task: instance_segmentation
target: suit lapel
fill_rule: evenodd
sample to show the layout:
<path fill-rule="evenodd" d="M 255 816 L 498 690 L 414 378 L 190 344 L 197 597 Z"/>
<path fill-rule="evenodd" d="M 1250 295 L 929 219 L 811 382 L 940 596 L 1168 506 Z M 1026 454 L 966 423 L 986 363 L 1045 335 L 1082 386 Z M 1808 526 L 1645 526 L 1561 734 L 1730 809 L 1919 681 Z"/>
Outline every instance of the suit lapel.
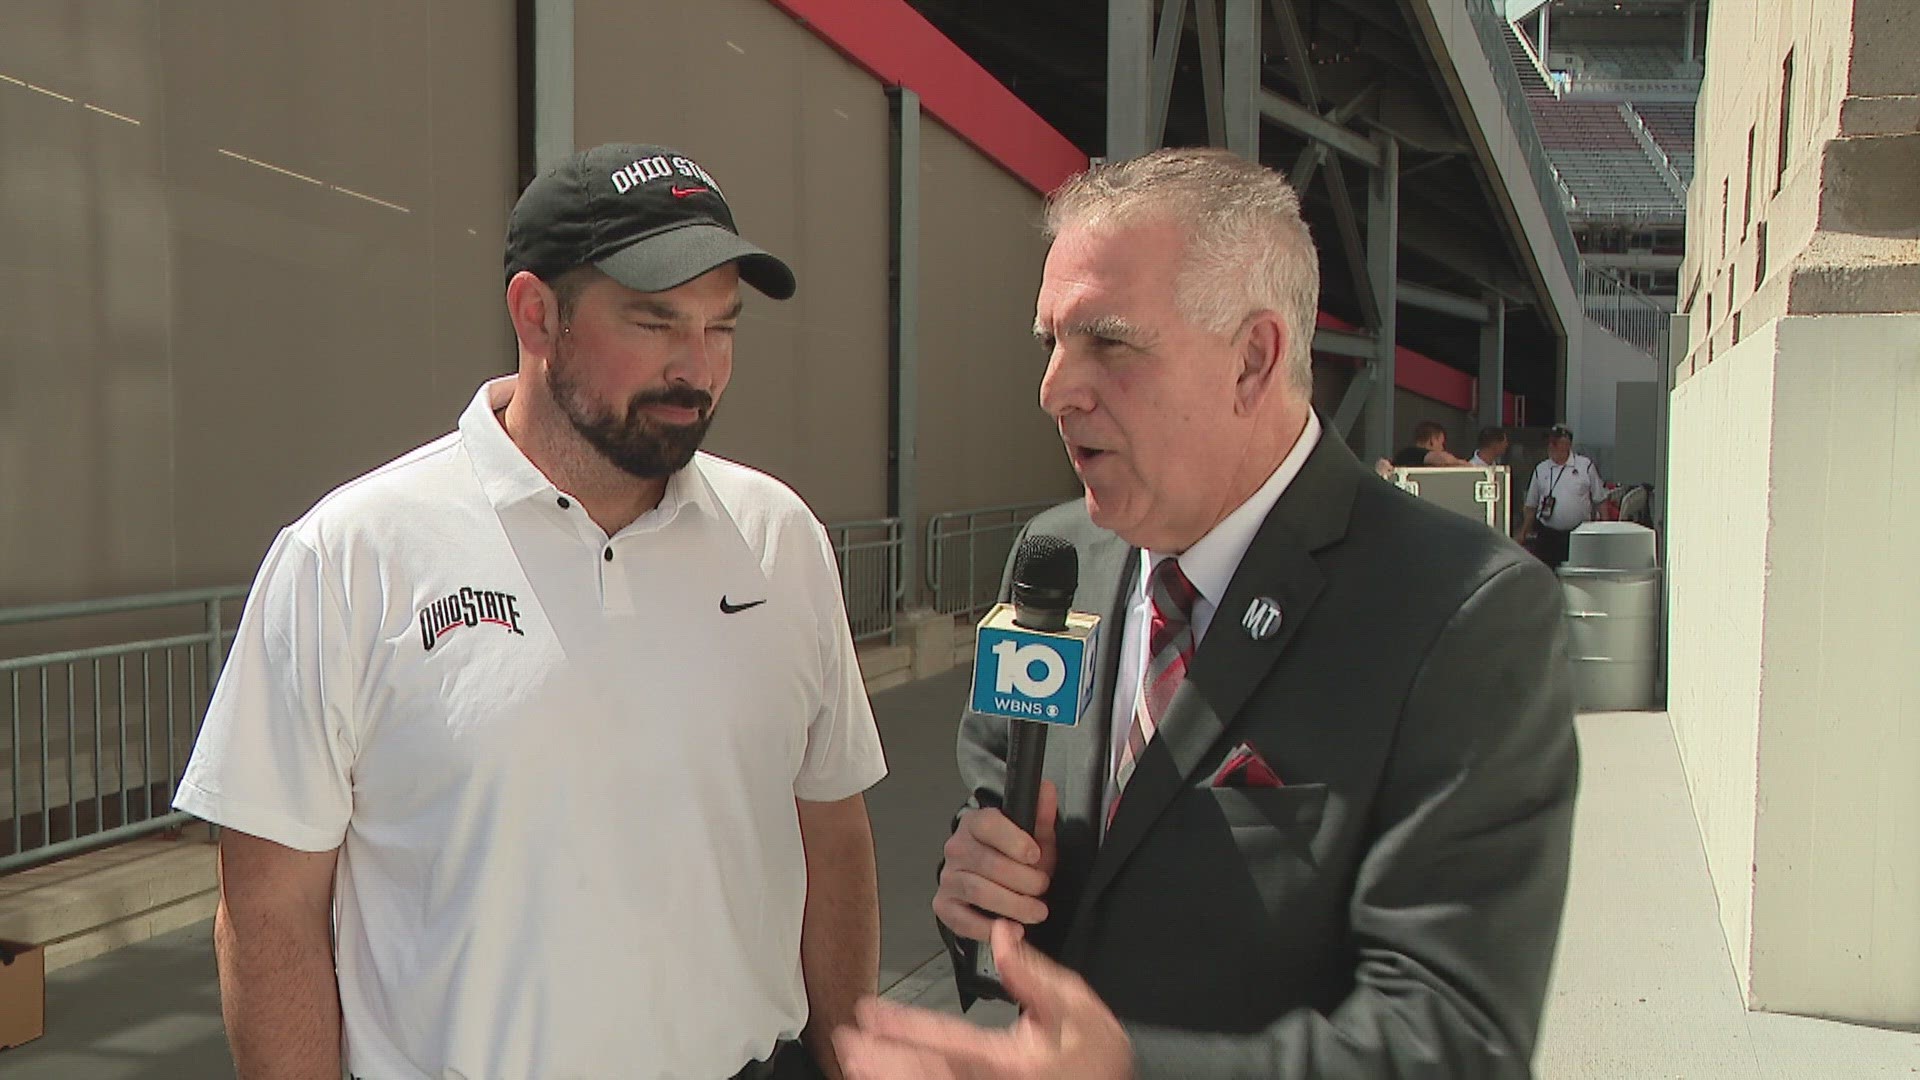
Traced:
<path fill-rule="evenodd" d="M 1195 782 L 1195 774 L 1218 755 L 1216 748 L 1233 727 L 1252 694 L 1284 652 L 1313 607 L 1324 585 L 1313 553 L 1344 536 L 1353 499 L 1364 470 L 1331 429 L 1324 429 L 1319 443 L 1256 534 L 1215 613 L 1184 682 L 1169 705 L 1167 716 L 1137 765 L 1079 898 L 1074 938 L 1083 937 L 1091 906 L 1176 795 Z M 1260 597 L 1275 602 L 1281 618 L 1269 637 L 1258 639 L 1242 619 L 1251 604 Z"/>

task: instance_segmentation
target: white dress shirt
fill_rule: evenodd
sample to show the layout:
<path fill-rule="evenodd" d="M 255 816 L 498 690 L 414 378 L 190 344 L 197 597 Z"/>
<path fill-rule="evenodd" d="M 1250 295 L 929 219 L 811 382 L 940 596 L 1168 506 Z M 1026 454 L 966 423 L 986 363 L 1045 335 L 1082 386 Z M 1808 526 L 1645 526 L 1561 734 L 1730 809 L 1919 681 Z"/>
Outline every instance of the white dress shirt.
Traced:
<path fill-rule="evenodd" d="M 1196 650 L 1206 631 L 1242 559 L 1268 515 L 1299 472 L 1322 435 L 1322 427 L 1315 414 L 1309 411 L 1307 423 L 1291 451 L 1260 488 L 1248 499 L 1176 559 L 1197 592 L 1191 623 Z M 1146 590 L 1151 570 L 1172 553 L 1142 549 L 1125 620 L 1113 704 L 1106 791 L 1103 801 L 1103 821 L 1116 794 L 1111 782 L 1130 729 L 1146 662 L 1152 607 Z"/>

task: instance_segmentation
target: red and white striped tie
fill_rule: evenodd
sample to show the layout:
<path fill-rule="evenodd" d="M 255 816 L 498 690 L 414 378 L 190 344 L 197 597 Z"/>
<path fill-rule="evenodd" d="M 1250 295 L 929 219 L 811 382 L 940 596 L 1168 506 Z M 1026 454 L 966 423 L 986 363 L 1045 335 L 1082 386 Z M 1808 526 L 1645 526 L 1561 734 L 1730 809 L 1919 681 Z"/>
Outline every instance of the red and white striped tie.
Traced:
<path fill-rule="evenodd" d="M 1148 654 L 1127 737 L 1119 752 L 1113 775 L 1114 798 L 1107 814 L 1109 826 L 1118 808 L 1121 795 L 1188 670 L 1196 645 L 1191 622 L 1198 591 L 1182 571 L 1176 558 L 1164 558 L 1154 569 L 1148 580 L 1148 597 L 1152 608 L 1148 640 Z"/>

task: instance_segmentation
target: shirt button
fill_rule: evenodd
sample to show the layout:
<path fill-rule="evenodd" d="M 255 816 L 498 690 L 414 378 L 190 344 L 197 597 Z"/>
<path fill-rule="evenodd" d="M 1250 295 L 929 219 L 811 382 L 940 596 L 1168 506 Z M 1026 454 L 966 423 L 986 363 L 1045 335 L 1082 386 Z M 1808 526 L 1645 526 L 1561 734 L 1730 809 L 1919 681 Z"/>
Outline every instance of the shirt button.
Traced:
<path fill-rule="evenodd" d="M 570 500 L 564 496 L 560 496 L 557 500 L 557 504 L 562 510 L 570 508 L 571 504 Z"/>
<path fill-rule="evenodd" d="M 604 550 L 603 555 L 605 561 L 611 562 L 614 558 L 614 554 L 610 547 Z"/>

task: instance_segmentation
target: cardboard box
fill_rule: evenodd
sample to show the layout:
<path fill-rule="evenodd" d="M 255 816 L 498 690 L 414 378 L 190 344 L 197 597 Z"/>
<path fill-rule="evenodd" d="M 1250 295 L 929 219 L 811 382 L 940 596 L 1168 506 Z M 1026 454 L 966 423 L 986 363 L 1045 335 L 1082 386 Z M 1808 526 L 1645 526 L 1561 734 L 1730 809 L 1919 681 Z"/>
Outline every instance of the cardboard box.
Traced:
<path fill-rule="evenodd" d="M 45 955 L 41 946 L 0 939 L 0 1049 L 17 1046 L 41 1037 L 44 1033 L 45 1005 Z"/>

